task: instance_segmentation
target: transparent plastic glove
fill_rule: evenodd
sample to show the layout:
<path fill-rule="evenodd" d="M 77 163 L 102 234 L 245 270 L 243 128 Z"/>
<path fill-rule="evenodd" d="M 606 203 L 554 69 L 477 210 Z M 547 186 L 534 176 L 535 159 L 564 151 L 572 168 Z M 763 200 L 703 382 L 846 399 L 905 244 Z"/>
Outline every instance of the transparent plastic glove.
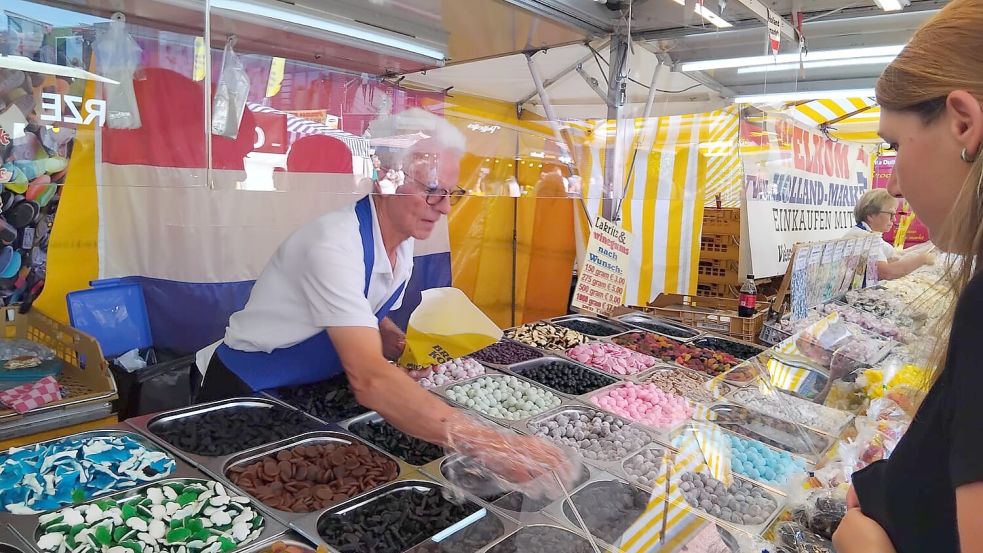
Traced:
<path fill-rule="evenodd" d="M 250 85 L 249 78 L 240 59 L 233 49 L 234 40 L 230 40 L 226 45 L 224 50 L 222 67 L 217 86 L 213 103 L 212 118 L 212 134 L 232 139 L 237 137 L 242 117 L 248 97 Z"/>
<path fill-rule="evenodd" d="M 500 491 L 518 491 L 531 498 L 560 498 L 571 491 L 572 485 L 580 475 L 581 468 L 577 455 L 536 437 L 519 435 L 503 428 L 499 428 L 461 412 L 447 422 L 448 449 L 465 459 L 459 464 L 473 474 L 475 470 L 487 469 L 489 485 L 498 486 Z"/>

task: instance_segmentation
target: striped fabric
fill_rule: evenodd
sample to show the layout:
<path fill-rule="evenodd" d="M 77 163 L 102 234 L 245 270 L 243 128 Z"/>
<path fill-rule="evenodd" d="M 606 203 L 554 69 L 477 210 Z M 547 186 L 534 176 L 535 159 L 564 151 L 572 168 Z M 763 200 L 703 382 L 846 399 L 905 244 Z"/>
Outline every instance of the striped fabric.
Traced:
<path fill-rule="evenodd" d="M 283 114 L 287 119 L 287 130 L 290 136 L 291 143 L 304 136 L 315 135 L 326 135 L 340 140 L 346 144 L 354 156 L 365 158 L 369 157 L 369 143 L 366 139 L 337 129 L 333 129 L 325 125 L 288 113 L 255 103 L 246 103 L 249 110 L 258 113 Z"/>
<path fill-rule="evenodd" d="M 739 128 L 737 114 L 733 107 L 710 113 L 643 119 L 637 119 L 629 123 L 622 139 L 627 147 L 622 184 L 614 188 L 613 195 L 621 196 L 621 223 L 633 236 L 626 303 L 630 305 L 646 305 L 661 293 L 694 294 L 696 288 L 703 209 L 719 192 L 728 205 L 739 205 L 742 170 L 737 152 Z M 613 194 L 602 187 L 607 143 L 616 140 L 614 122 L 596 121 L 590 125 L 589 141 L 583 146 L 578 159 L 584 182 L 585 209 L 578 213 L 583 236 L 578 236 L 578 252 L 583 252 L 588 222 L 601 212 L 605 194 Z"/>
<path fill-rule="evenodd" d="M 880 143 L 881 139 L 877 134 L 880 111 L 873 98 L 843 98 L 815 100 L 789 107 L 789 114 L 797 121 L 811 128 L 817 128 L 824 124 L 830 123 L 830 136 L 838 140 L 867 143 Z"/>

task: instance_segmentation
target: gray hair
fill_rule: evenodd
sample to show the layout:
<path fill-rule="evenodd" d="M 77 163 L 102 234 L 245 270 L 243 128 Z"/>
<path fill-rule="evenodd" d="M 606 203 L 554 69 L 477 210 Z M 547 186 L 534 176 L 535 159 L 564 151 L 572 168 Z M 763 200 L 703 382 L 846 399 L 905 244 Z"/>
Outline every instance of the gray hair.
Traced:
<path fill-rule="evenodd" d="M 385 115 L 374 120 L 369 124 L 368 132 L 371 137 L 370 143 L 378 141 L 377 154 L 384 169 L 394 168 L 410 161 L 415 154 L 430 153 L 453 153 L 460 154 L 466 152 L 466 138 L 454 125 L 445 119 L 421 108 L 413 108 L 394 115 Z M 386 137 L 404 137 L 409 142 L 415 141 L 411 146 L 402 148 L 388 147 L 384 146 Z"/>
<path fill-rule="evenodd" d="M 888 207 L 896 204 L 897 199 L 893 196 L 884 188 L 876 188 L 868 191 L 861 196 L 854 209 L 854 213 L 855 219 L 858 224 L 866 222 L 868 218 L 876 215 Z"/>

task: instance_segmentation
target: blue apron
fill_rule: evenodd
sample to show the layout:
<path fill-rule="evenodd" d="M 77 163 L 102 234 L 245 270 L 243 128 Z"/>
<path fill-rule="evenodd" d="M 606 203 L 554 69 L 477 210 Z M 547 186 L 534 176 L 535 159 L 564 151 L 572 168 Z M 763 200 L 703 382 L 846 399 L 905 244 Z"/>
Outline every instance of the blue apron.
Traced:
<path fill-rule="evenodd" d="M 319 331 L 313 336 L 293 346 L 277 349 L 270 352 L 244 352 L 229 347 L 223 342 L 215 352 L 224 365 L 255 391 L 287 386 L 307 384 L 327 379 L 342 373 L 344 368 L 326 331 Z M 356 203 L 355 208 L 362 243 L 365 272 L 364 294 L 367 298 L 375 259 L 374 239 L 370 198 L 366 197 Z M 379 321 L 386 317 L 406 286 L 405 281 L 386 302 L 375 315 Z"/>

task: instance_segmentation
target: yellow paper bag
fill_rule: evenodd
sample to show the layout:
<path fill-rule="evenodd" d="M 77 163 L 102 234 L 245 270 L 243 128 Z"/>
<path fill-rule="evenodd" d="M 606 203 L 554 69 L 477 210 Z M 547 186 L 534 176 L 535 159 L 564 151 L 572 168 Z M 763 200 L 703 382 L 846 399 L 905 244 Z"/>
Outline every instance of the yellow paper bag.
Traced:
<path fill-rule="evenodd" d="M 436 288 L 423 291 L 421 303 L 411 314 L 406 334 L 406 347 L 399 361 L 400 366 L 428 366 L 443 363 L 472 353 L 490 345 L 501 339 L 503 332 L 457 288 Z"/>

